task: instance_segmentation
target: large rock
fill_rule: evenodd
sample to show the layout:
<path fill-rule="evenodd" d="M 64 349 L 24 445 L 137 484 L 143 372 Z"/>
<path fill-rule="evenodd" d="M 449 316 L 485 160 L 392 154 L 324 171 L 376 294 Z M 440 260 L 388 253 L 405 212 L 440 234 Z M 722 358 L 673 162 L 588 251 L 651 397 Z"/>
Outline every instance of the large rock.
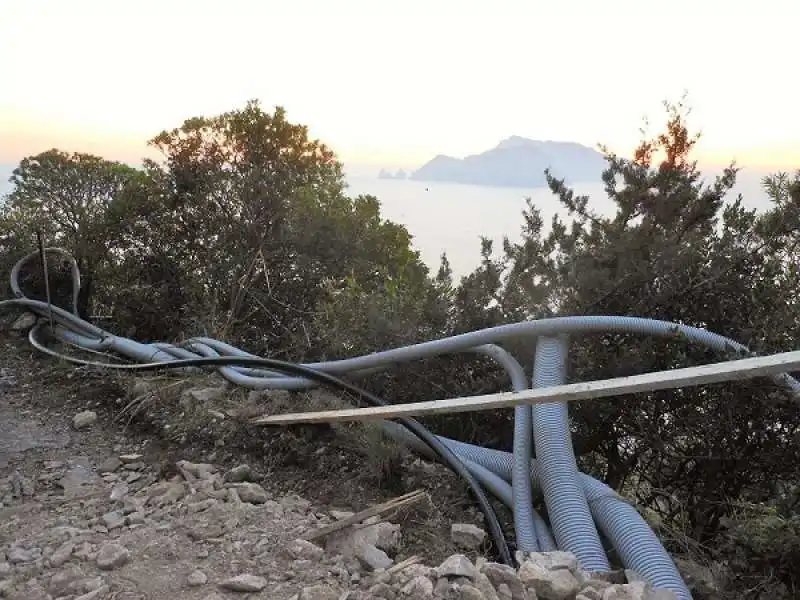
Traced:
<path fill-rule="evenodd" d="M 514 597 L 508 585 L 504 584 L 500 584 L 497 588 L 497 592 L 499 600 L 513 600 Z M 525 592 L 526 596 L 527 598 L 527 592 Z"/>
<path fill-rule="evenodd" d="M 581 584 L 581 593 L 582 593 L 593 598 L 596 596 L 597 600 L 601 599 L 604 591 L 615 584 L 610 583 L 602 580 L 594 579 L 589 579 Z"/>
<path fill-rule="evenodd" d="M 382 569 L 386 569 L 392 566 L 394 562 L 384 551 L 370 544 L 361 544 L 356 550 L 356 557 L 364 566 L 373 570 Z"/>
<path fill-rule="evenodd" d="M 214 465 L 205 463 L 194 463 L 184 460 L 176 462 L 176 466 L 181 470 L 198 479 L 205 480 L 212 479 L 217 472 L 217 469 Z"/>
<path fill-rule="evenodd" d="M 130 553 L 125 547 L 115 543 L 107 543 L 101 547 L 97 554 L 96 561 L 98 568 L 102 570 L 112 570 L 123 566 L 129 562 L 131 557 Z"/>
<path fill-rule="evenodd" d="M 571 552 L 555 551 L 549 552 L 536 552 L 526 553 L 524 559 L 519 561 L 521 565 L 531 561 L 546 570 L 554 570 L 565 569 L 576 573 L 578 568 L 578 563 L 576 558 Z"/>
<path fill-rule="evenodd" d="M 74 600 L 103 600 L 106 596 L 110 589 L 110 585 L 104 585 L 94 590 L 76 597 Z"/>
<path fill-rule="evenodd" d="M 107 513 L 102 516 L 102 521 L 105 527 L 110 531 L 121 527 L 125 525 L 125 518 L 121 511 L 112 511 Z"/>
<path fill-rule="evenodd" d="M 72 420 L 73 428 L 77 430 L 81 430 L 89 427 L 94 424 L 97 420 L 97 413 L 93 411 L 84 411 L 75 415 Z"/>
<path fill-rule="evenodd" d="M 225 482 L 234 483 L 251 482 L 255 478 L 251 468 L 248 464 L 241 464 L 227 471 L 223 478 Z"/>
<path fill-rule="evenodd" d="M 472 524 L 456 523 L 451 526 L 451 540 L 459 547 L 470 550 L 475 550 L 481 547 L 486 538 L 486 532 L 482 529 Z"/>
<path fill-rule="evenodd" d="M 358 557 L 363 547 L 374 547 L 388 556 L 396 551 L 401 539 L 400 526 L 386 522 L 380 522 L 357 529 L 349 528 L 328 537 L 325 549 L 330 554 L 339 554 L 347 558 Z"/>
<path fill-rule="evenodd" d="M 645 596 L 646 600 L 678 600 L 677 594 L 669 590 L 661 588 L 662 589 L 655 589 L 649 588 L 649 590 Z"/>
<path fill-rule="evenodd" d="M 572 572 L 566 569 L 549 570 L 532 561 L 527 561 L 520 566 L 519 577 L 523 585 L 535 591 L 538 598 L 545 600 L 572 600 L 580 589 L 580 584 Z"/>
<path fill-rule="evenodd" d="M 487 576 L 481 572 L 478 572 L 474 581 L 474 586 L 482 593 L 485 600 L 500 600 L 498 593 Z"/>
<path fill-rule="evenodd" d="M 487 576 L 498 591 L 498 595 L 500 595 L 500 586 L 505 585 L 510 592 L 513 600 L 530 600 L 528 595 L 515 569 L 507 565 L 497 563 L 487 562 L 481 568 L 481 573 Z"/>
<path fill-rule="evenodd" d="M 714 572 L 710 567 L 677 556 L 674 561 L 687 586 L 695 592 L 701 597 L 716 598 L 721 598 L 721 590 Z M 718 562 L 714 567 L 721 567 Z"/>
<path fill-rule="evenodd" d="M 56 572 L 50 579 L 47 587 L 50 594 L 57 597 L 83 592 L 80 585 L 81 580 L 85 578 L 85 574 L 79 567 L 75 566 Z"/>
<path fill-rule="evenodd" d="M 154 383 L 146 379 L 142 379 L 136 378 L 128 389 L 129 395 L 133 398 L 144 396 L 155 391 L 156 387 Z"/>
<path fill-rule="evenodd" d="M 459 586 L 457 593 L 459 600 L 487 600 L 484 594 L 474 586 L 468 584 Z"/>
<path fill-rule="evenodd" d="M 206 584 L 208 580 L 207 576 L 204 572 L 199 570 L 195 570 L 187 576 L 187 585 L 191 587 L 198 587 Z"/>
<path fill-rule="evenodd" d="M 41 557 L 41 549 L 37 548 L 25 549 L 14 545 L 8 552 L 7 557 L 8 562 L 13 565 L 31 562 L 35 561 Z"/>
<path fill-rule="evenodd" d="M 634 582 L 636 583 L 612 585 L 603 592 L 603 600 L 649 600 L 648 587 L 644 582 Z"/>
<path fill-rule="evenodd" d="M 37 321 L 37 317 L 32 313 L 28 313 L 26 312 L 21 315 L 12 323 L 11 328 L 14 331 L 22 331 L 27 330 L 31 328 L 35 325 Z"/>
<path fill-rule="evenodd" d="M 300 539 L 296 539 L 287 546 L 286 551 L 293 559 L 302 559 L 315 561 L 319 561 L 324 555 L 324 550 L 310 541 Z"/>
<path fill-rule="evenodd" d="M 303 588 L 299 595 L 298 600 L 337 600 L 341 597 L 339 593 L 329 586 L 325 585 L 314 585 L 312 586 Z"/>
<path fill-rule="evenodd" d="M 475 579 L 478 573 L 477 569 L 467 557 L 462 554 L 457 554 L 449 557 L 437 567 L 437 576 L 449 578 L 460 577 L 465 577 L 471 580 Z"/>

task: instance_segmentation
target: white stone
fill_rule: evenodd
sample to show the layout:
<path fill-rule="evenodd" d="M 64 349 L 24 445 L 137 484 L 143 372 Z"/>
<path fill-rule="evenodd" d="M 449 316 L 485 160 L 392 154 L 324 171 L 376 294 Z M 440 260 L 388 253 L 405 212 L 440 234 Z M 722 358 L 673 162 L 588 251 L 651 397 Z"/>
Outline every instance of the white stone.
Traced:
<path fill-rule="evenodd" d="M 112 570 L 120 567 L 128 563 L 131 557 L 130 552 L 124 547 L 115 543 L 108 543 L 101 547 L 97 554 L 96 561 L 98 567 L 102 570 Z"/>
<path fill-rule="evenodd" d="M 373 570 L 382 569 L 386 569 L 393 565 L 394 561 L 382 550 L 370 544 L 361 544 L 356 550 L 356 558 L 367 567 Z"/>
<path fill-rule="evenodd" d="M 401 588 L 401 594 L 407 597 L 416 599 L 417 598 L 433 598 L 434 586 L 429 578 L 422 576 L 416 576 Z"/>
<path fill-rule="evenodd" d="M 287 551 L 290 556 L 295 559 L 304 559 L 318 561 L 324 556 L 324 550 L 315 544 L 309 541 L 301 539 L 296 539 L 287 546 Z"/>
<path fill-rule="evenodd" d="M 74 416 L 72 421 L 73 427 L 77 430 L 84 429 L 94 424 L 97 420 L 97 413 L 93 411 L 84 411 L 79 413 Z"/>
<path fill-rule="evenodd" d="M 539 599 L 546 600 L 572 600 L 580 588 L 580 584 L 574 575 L 567 569 L 549 570 L 532 561 L 527 561 L 519 568 L 519 578 L 526 587 L 534 589 Z"/>
<path fill-rule="evenodd" d="M 467 549 L 474 550 L 480 548 L 486 538 L 486 532 L 482 529 L 472 524 L 456 523 L 451 526 L 451 540 L 460 547 Z"/>
<path fill-rule="evenodd" d="M 437 573 L 438 577 L 466 577 L 473 581 L 478 573 L 476 568 L 468 558 L 462 554 L 458 554 L 448 557 L 437 569 Z"/>
<path fill-rule="evenodd" d="M 237 492 L 240 499 L 244 502 L 255 504 L 265 504 L 269 498 L 267 492 L 260 485 L 255 483 L 243 482 L 244 483 L 230 484 Z"/>
<path fill-rule="evenodd" d="M 242 592 L 258 592 L 264 589 L 267 584 L 267 580 L 262 577 L 249 574 L 242 574 L 228 579 L 221 583 L 220 587 L 231 591 Z"/>
<path fill-rule="evenodd" d="M 15 320 L 11 326 L 11 329 L 15 331 L 21 331 L 29 329 L 35 325 L 37 321 L 36 315 L 26 312 L 21 315 Z"/>
<path fill-rule="evenodd" d="M 622 584 L 612 585 L 603 592 L 602 600 L 649 600 L 648 591 L 648 586 L 645 582 L 641 581 L 628 584 Z"/>
<path fill-rule="evenodd" d="M 567 569 L 577 574 L 578 569 L 578 563 L 576 557 L 571 552 L 557 551 L 549 552 L 536 552 L 526 553 L 524 560 L 520 560 L 520 565 L 528 561 L 533 562 L 547 570 Z"/>
<path fill-rule="evenodd" d="M 59 567 L 68 561 L 71 556 L 75 546 L 73 542 L 67 541 L 62 544 L 53 552 L 49 558 L 49 562 L 52 567 Z"/>
<path fill-rule="evenodd" d="M 513 600 L 529 600 L 528 595 L 517 573 L 512 567 L 503 564 L 490 562 L 483 565 L 480 571 L 486 575 L 498 591 L 498 595 L 503 598 L 500 588 L 502 584 L 509 590 L 510 596 Z"/>
<path fill-rule="evenodd" d="M 325 585 L 316 585 L 312 586 L 306 587 L 299 593 L 298 600 L 339 600 L 340 594 L 329 586 Z"/>
<path fill-rule="evenodd" d="M 183 394 L 183 398 L 191 399 L 200 403 L 218 401 L 224 398 L 227 394 L 227 390 L 223 387 L 209 387 L 205 388 L 196 388 L 188 390 Z"/>
<path fill-rule="evenodd" d="M 191 587 L 198 587 L 206 584 L 208 580 L 206 574 L 199 570 L 195 570 L 187 576 L 187 584 Z"/>

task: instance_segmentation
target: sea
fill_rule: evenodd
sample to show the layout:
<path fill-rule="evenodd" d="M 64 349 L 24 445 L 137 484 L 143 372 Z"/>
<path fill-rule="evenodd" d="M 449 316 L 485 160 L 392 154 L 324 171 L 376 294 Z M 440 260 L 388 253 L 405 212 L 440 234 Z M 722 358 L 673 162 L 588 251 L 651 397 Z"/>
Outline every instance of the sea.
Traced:
<path fill-rule="evenodd" d="M 527 189 L 377 178 L 377 171 L 372 175 L 361 172 L 346 174 L 349 195 L 371 194 L 380 199 L 382 216 L 405 226 L 412 236 L 413 246 L 434 273 L 439 267 L 441 254 L 446 253 L 456 281 L 473 270 L 480 262 L 480 237 L 484 236 L 494 240 L 496 249 L 501 252 L 503 238 L 519 240 L 527 197 L 541 212 L 547 229 L 554 213 L 567 218 L 567 212 L 547 188 Z M 741 193 L 745 205 L 761 211 L 771 205 L 760 183 L 766 172 L 743 169 L 730 199 Z M 576 193 L 589 195 L 591 209 L 600 214 L 613 213 L 613 206 L 604 192 L 602 184 L 598 183 L 577 183 L 572 186 Z M 7 181 L 12 167 L 8 166 L 7 173 L 0 173 L 0 197 L 10 190 Z M 717 173 L 710 171 L 703 176 L 709 184 Z"/>
<path fill-rule="evenodd" d="M 456 281 L 473 270 L 480 262 L 481 235 L 493 239 L 495 251 L 502 252 L 502 241 L 505 236 L 513 241 L 520 239 L 523 223 L 523 213 L 528 197 L 541 213 L 547 230 L 554 214 L 568 219 L 568 213 L 548 188 L 527 189 L 387 179 L 358 175 L 348 175 L 349 195 L 372 194 L 380 200 L 382 217 L 405 225 L 413 237 L 413 246 L 418 250 L 423 261 L 435 272 L 439 267 L 441 253 L 446 253 Z M 760 182 L 767 172 L 741 170 L 736 186 L 727 199 L 733 202 L 740 193 L 745 206 L 761 211 L 769 208 L 770 202 Z M 614 214 L 614 207 L 604 191 L 603 183 L 577 183 L 570 187 L 578 194 L 589 195 L 589 205 L 597 214 L 606 215 Z M 718 173 L 710 172 L 704 175 L 704 180 L 710 184 Z"/>

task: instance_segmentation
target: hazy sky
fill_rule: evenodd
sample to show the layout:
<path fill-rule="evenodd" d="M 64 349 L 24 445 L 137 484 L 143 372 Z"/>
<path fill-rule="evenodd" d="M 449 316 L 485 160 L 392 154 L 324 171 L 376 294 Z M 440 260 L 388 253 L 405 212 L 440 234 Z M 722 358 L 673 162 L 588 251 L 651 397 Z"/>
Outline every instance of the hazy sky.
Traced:
<path fill-rule="evenodd" d="M 574 140 L 591 145 L 602 141 L 623 152 L 635 144 L 643 115 L 662 116 L 661 101 L 688 91 L 694 123 L 704 131 L 703 158 L 711 163 L 737 158 L 745 165 L 800 166 L 800 120 L 798 116 L 797 37 L 800 1 L 596 1 L 346 0 L 216 1 L 192 0 L 0 0 L 0 162 L 15 162 L 22 156 L 51 147 L 95 152 L 114 159 L 135 160 L 146 154 L 145 141 L 162 129 L 179 125 L 185 117 L 226 111 L 257 97 L 268 107 L 284 105 L 291 120 L 308 124 L 312 134 L 332 146 L 346 163 L 412 167 L 440 152 L 460 156 L 486 149 L 512 133 L 542 139 Z"/>

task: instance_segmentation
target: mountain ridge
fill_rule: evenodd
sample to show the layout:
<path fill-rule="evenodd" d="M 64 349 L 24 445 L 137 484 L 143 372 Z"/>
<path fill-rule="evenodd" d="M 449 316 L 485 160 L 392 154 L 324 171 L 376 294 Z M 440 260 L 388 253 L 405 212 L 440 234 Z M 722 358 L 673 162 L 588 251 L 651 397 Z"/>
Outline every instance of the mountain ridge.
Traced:
<path fill-rule="evenodd" d="M 544 170 L 550 168 L 553 175 L 571 182 L 599 181 L 602 173 L 606 166 L 606 161 L 601 153 L 580 143 L 568 141 L 538 140 L 513 135 L 501 141 L 494 147 L 481 153 L 467 156 L 461 159 L 439 153 L 422 166 L 411 173 L 409 179 L 420 181 L 459 183 L 499 187 L 542 187 L 546 185 Z"/>

